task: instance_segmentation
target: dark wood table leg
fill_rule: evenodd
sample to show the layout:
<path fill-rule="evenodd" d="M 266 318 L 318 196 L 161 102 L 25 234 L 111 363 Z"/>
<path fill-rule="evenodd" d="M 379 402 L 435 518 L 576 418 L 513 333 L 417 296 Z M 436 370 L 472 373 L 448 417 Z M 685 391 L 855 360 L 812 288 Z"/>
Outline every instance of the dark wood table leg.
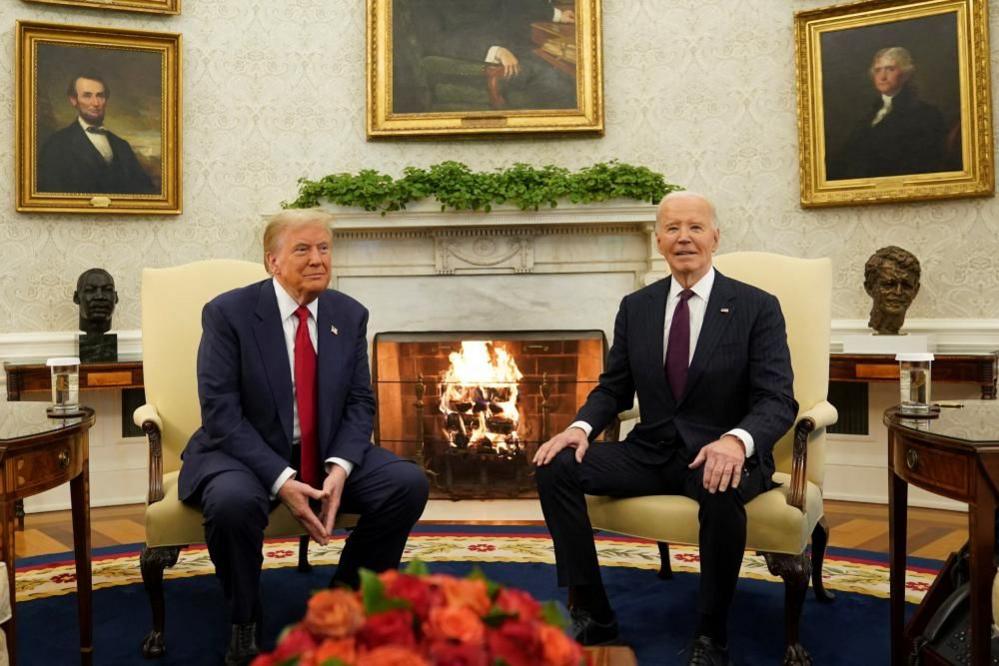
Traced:
<path fill-rule="evenodd" d="M 89 463 L 87 453 L 87 443 L 85 438 L 83 445 L 83 460 L 81 473 L 70 481 L 74 546 L 76 571 L 80 640 L 81 662 L 84 666 L 91 666 L 93 658 L 92 627 L 92 592 L 91 539 L 89 504 Z"/>
<path fill-rule="evenodd" d="M 904 635 L 905 589 L 907 550 L 907 483 L 894 473 L 893 466 L 895 439 L 889 430 L 888 441 L 889 505 L 890 628 L 890 665 L 895 666 L 905 666 L 907 662 Z"/>
<path fill-rule="evenodd" d="M 0 502 L 0 544 L 0 555 L 7 568 L 7 573 L 11 611 L 11 619 L 2 626 L 6 635 L 10 666 L 15 666 L 17 654 L 15 613 L 16 602 L 15 571 L 14 567 L 15 555 L 15 527 L 16 523 L 15 504 L 12 500 L 5 502 Z"/>
<path fill-rule="evenodd" d="M 983 475 L 977 477 L 977 501 L 969 507 L 970 587 L 971 619 L 971 664 L 991 664 L 990 654 L 992 614 L 991 603 L 992 583 L 996 570 L 994 556 L 996 499 Z"/>

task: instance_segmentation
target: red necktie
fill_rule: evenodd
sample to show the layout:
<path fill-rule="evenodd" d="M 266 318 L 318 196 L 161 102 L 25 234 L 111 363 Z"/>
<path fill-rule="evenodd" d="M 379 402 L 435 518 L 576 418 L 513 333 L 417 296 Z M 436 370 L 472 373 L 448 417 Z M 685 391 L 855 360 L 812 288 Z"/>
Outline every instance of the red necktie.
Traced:
<path fill-rule="evenodd" d="M 690 346 L 690 321 L 688 301 L 694 294 L 693 290 L 685 289 L 679 293 L 679 301 L 674 311 L 668 336 L 665 367 L 665 374 L 675 400 L 679 401 L 685 389 L 688 371 Z"/>
<path fill-rule="evenodd" d="M 316 432 L 316 354 L 311 341 L 308 328 L 309 312 L 305 306 L 300 306 L 294 311 L 299 320 L 295 339 L 294 356 L 295 365 L 294 371 L 297 407 L 300 430 L 300 481 L 316 486 L 318 479 L 318 452 Z"/>

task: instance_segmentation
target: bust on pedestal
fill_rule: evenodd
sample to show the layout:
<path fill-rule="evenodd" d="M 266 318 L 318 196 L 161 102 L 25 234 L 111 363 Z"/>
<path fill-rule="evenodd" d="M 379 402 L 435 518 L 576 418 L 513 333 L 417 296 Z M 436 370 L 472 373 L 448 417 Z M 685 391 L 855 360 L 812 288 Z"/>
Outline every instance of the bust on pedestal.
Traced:
<path fill-rule="evenodd" d="M 79 355 L 82 362 L 112 362 L 117 360 L 117 335 L 108 333 L 111 327 L 112 314 L 118 299 L 113 278 L 107 271 L 101 268 L 92 268 L 85 271 L 79 276 L 73 298 L 74 303 L 79 304 L 79 330 L 83 333 L 79 338 Z"/>
<path fill-rule="evenodd" d="M 908 251 L 896 246 L 886 246 L 876 251 L 865 263 L 864 287 L 872 302 L 868 326 L 874 330 L 873 334 L 844 337 L 844 353 L 874 353 L 878 354 L 931 351 L 929 336 L 900 333 L 908 309 L 919 291 L 921 271 L 918 259 Z"/>

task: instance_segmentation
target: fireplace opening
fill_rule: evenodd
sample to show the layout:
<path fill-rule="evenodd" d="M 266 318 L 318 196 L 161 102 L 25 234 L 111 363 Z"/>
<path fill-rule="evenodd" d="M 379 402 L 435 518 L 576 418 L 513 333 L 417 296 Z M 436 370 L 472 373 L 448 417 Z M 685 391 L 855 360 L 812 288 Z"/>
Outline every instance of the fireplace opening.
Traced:
<path fill-rule="evenodd" d="M 578 407 L 597 383 L 604 364 L 607 343 L 601 330 L 579 331 L 455 332 L 386 332 L 375 334 L 373 349 L 373 378 L 378 406 L 375 427 L 375 443 L 421 465 L 431 481 L 431 498 L 516 498 L 537 497 L 531 461 L 539 445 L 571 423 Z"/>

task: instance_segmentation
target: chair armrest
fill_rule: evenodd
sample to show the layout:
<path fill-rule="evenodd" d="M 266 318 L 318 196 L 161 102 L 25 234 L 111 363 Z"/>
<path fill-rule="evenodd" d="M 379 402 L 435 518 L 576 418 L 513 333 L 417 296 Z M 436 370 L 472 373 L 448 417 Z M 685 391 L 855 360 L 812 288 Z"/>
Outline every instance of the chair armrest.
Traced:
<path fill-rule="evenodd" d="M 161 435 L 162 431 L 162 420 L 155 406 L 147 403 L 137 408 L 133 413 L 133 422 L 145 432 L 149 446 L 149 471 L 147 503 L 152 504 L 164 498 L 163 482 L 163 464 Z"/>
<path fill-rule="evenodd" d="M 794 433 L 790 490 L 787 497 L 788 504 L 804 512 L 807 482 L 807 446 L 809 435 L 816 430 L 834 424 L 838 418 L 838 412 L 832 404 L 824 400 L 802 413 L 795 424 Z"/>

